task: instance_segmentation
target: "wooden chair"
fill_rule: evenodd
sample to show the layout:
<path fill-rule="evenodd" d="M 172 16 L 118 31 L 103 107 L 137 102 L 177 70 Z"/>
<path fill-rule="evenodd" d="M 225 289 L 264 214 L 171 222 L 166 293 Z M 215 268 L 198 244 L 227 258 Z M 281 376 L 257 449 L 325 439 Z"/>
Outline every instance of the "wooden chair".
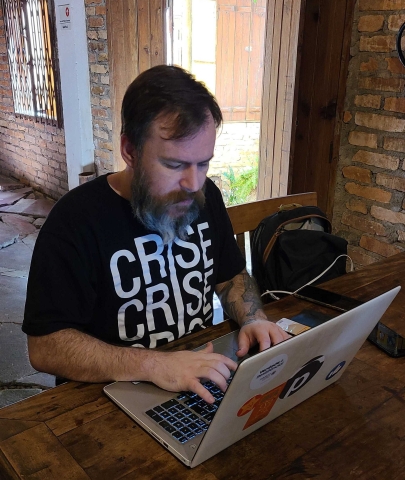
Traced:
<path fill-rule="evenodd" d="M 228 207 L 227 209 L 237 241 L 238 245 L 248 264 L 250 259 L 245 257 L 250 253 L 246 253 L 245 236 L 245 232 L 248 232 L 249 244 L 252 232 L 258 225 L 262 219 L 274 213 L 276 213 L 281 205 L 298 204 L 305 206 L 313 205 L 317 206 L 317 192 L 309 192 L 300 194 L 288 195 L 283 197 L 279 197 Z M 251 252 L 249 247 L 248 252 Z"/>

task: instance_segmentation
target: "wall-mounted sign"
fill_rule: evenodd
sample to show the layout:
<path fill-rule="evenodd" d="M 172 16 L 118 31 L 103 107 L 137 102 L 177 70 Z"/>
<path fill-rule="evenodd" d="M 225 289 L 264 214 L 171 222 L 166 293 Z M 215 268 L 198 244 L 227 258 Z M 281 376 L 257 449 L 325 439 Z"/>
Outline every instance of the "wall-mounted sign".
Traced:
<path fill-rule="evenodd" d="M 63 5 L 59 5 L 59 23 L 61 27 L 62 30 L 70 30 L 71 28 L 71 11 L 70 4 L 65 4 Z"/>

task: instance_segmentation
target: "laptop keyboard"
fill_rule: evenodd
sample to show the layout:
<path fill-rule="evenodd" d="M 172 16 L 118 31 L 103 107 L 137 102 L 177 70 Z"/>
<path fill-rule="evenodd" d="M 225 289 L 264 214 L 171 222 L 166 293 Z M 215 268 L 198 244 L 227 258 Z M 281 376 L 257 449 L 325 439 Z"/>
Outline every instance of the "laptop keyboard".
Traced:
<path fill-rule="evenodd" d="M 208 389 L 215 398 L 214 404 L 209 404 L 196 394 L 192 392 L 182 392 L 175 398 L 158 405 L 144 413 L 150 417 L 162 428 L 172 435 L 178 441 L 183 444 L 200 434 L 204 433 L 208 428 L 223 398 L 224 394 L 212 381 L 203 382 L 204 387 Z"/>

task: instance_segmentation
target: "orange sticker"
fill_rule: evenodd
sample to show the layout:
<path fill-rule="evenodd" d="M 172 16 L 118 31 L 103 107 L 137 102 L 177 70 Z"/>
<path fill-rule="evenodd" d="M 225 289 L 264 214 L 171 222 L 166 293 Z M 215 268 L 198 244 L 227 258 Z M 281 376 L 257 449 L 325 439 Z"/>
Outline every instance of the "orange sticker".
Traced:
<path fill-rule="evenodd" d="M 240 417 L 246 414 L 252 410 L 257 402 L 259 401 L 262 396 L 261 394 L 258 394 L 247 401 L 239 410 L 237 414 L 238 417 Z"/>
<path fill-rule="evenodd" d="M 243 428 L 243 430 L 258 422 L 266 417 L 270 412 L 273 406 L 278 398 L 286 383 L 286 382 L 277 387 L 261 395 L 257 395 L 248 400 L 239 410 L 237 414 L 239 417 L 244 415 L 251 411 L 252 412 L 248 420 Z"/>

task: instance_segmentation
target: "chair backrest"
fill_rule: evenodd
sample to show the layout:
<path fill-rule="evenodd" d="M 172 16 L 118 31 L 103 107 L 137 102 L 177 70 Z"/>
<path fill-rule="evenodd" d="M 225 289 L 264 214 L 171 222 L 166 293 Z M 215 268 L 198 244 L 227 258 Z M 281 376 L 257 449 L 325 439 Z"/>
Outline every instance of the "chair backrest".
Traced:
<path fill-rule="evenodd" d="M 283 197 L 279 197 L 228 207 L 227 209 L 238 245 L 246 259 L 248 264 L 250 259 L 245 257 L 250 253 L 246 253 L 245 242 L 245 232 L 248 232 L 249 244 L 250 246 L 250 236 L 262 219 L 278 211 L 279 207 L 283 205 L 295 204 L 299 204 L 303 206 L 317 206 L 317 192 L 309 192 L 307 193 L 288 195 Z"/>

